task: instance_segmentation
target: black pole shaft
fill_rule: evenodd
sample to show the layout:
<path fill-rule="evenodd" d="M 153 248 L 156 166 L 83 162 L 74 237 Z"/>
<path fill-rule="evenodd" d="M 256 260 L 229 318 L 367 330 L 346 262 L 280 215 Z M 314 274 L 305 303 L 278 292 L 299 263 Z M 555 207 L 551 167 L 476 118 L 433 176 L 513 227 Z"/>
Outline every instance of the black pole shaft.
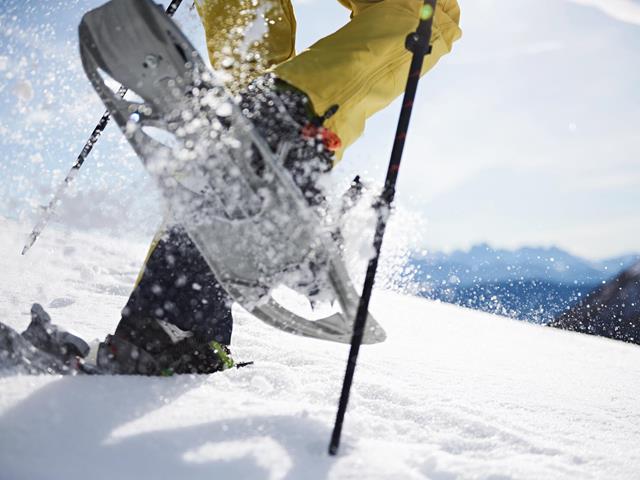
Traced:
<path fill-rule="evenodd" d="M 346 370 L 334 427 L 329 447 L 329 455 L 336 455 L 339 448 L 341 434 L 359 352 L 365 330 L 369 304 L 374 283 L 383 240 L 389 215 L 389 210 L 395 196 L 395 188 L 412 111 L 425 55 L 430 53 L 430 41 L 436 0 L 425 0 L 420 19 L 418 29 L 407 38 L 407 47 L 413 54 L 394 143 L 388 168 L 383 193 L 374 206 L 378 214 L 373 245 L 376 253 L 369 261 L 362 293 L 357 311 Z"/>
<path fill-rule="evenodd" d="M 110 114 L 107 109 L 101 117 L 64 180 L 59 186 L 49 204 L 44 208 L 25 245 L 22 251 L 22 255 L 26 254 L 35 242 L 52 217 L 64 194 L 69 186 L 77 176 L 81 167 L 89 155 L 105 129 L 110 119 Z M 172 0 L 165 12 L 169 17 L 173 16 L 183 0 Z M 120 86 L 116 94 L 122 99 L 127 92 L 127 88 Z"/>

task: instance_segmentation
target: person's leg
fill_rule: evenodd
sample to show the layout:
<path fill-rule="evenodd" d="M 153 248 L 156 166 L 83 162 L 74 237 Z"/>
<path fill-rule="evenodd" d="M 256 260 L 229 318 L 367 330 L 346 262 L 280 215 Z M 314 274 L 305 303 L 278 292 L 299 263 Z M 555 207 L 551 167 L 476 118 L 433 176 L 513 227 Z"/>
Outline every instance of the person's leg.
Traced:
<path fill-rule="evenodd" d="M 184 331 L 190 332 L 203 343 L 213 340 L 224 345 L 230 344 L 232 331 L 231 300 L 219 284 L 203 258 L 184 230 L 179 227 L 173 227 L 162 235 L 154 247 L 145 264 L 139 280 L 122 312 L 122 319 L 117 328 L 115 334 L 145 349 L 146 345 L 138 340 L 143 337 L 148 324 L 159 320 L 174 325 Z"/>
<path fill-rule="evenodd" d="M 192 336 L 196 344 L 208 344 L 213 341 L 223 345 L 230 345 L 233 323 L 230 298 L 218 283 L 212 271 L 184 230 L 177 226 L 162 230 L 156 235 L 113 337 L 107 338 L 105 351 L 115 354 L 116 347 L 141 349 L 155 356 L 171 348 L 172 340 L 167 337 L 167 325 L 173 325 Z M 227 85 L 236 91 L 264 73 L 266 69 L 287 59 L 294 55 L 295 20 L 289 0 L 273 1 L 268 8 L 255 8 L 249 0 L 201 0 L 196 3 L 207 37 L 207 46 L 213 67 L 229 74 Z M 269 26 L 255 39 L 247 44 L 244 35 L 253 24 Z M 138 365 L 126 365 L 122 370 L 131 373 L 144 373 Z"/>
<path fill-rule="evenodd" d="M 104 373 L 159 375 L 178 373 L 212 373 L 232 366 L 228 348 L 231 338 L 232 328 L 231 301 L 188 236 L 182 228 L 175 226 L 156 236 L 135 287 L 126 305 L 122 311 L 122 316 L 114 334 L 108 335 L 97 351 L 97 365 Z"/>
<path fill-rule="evenodd" d="M 333 105 L 339 105 L 337 113 L 326 122 L 326 127 L 338 134 L 342 141 L 342 147 L 337 153 L 337 157 L 362 134 L 367 118 L 385 107 L 404 91 L 411 55 L 405 48 L 405 37 L 417 27 L 422 0 L 339 0 L 352 10 L 352 18 L 348 24 L 333 34 L 317 42 L 307 50 L 273 69 L 276 76 L 307 94 L 317 114 L 322 114 Z M 438 0 L 435 14 L 432 39 L 433 51 L 425 60 L 423 74 L 432 68 L 442 56 L 451 51 L 452 43 L 462 36 L 459 26 L 460 10 L 456 0 Z"/>

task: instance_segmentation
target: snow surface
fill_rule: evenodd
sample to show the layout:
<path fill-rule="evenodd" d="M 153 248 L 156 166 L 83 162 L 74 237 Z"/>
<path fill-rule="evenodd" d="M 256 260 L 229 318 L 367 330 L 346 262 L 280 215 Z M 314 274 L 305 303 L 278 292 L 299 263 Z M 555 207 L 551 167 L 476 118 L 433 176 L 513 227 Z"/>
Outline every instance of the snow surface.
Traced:
<path fill-rule="evenodd" d="M 362 348 L 339 457 L 331 458 L 326 453 L 347 354 L 348 346 L 300 338 L 273 330 L 239 309 L 235 310 L 234 356 L 238 361 L 255 360 L 255 366 L 207 376 L 183 376 L 174 378 L 18 376 L 0 378 L 0 479 L 215 479 L 295 479 L 352 478 L 445 479 L 638 478 L 640 466 L 640 347 L 538 326 L 389 292 L 375 291 L 372 309 L 389 334 L 387 343 Z M 49 228 L 27 257 L 18 256 L 28 229 L 0 218 L 0 319 L 20 330 L 28 324 L 31 301 L 42 302 L 57 323 L 89 339 L 103 336 L 114 328 L 145 253 L 146 245 L 92 234 L 67 233 Z"/>

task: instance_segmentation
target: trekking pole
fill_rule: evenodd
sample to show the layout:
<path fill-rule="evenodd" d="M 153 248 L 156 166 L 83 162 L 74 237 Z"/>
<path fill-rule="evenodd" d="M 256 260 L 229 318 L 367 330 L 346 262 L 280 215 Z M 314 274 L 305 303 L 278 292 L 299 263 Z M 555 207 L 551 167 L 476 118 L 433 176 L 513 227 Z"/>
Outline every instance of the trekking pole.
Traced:
<path fill-rule="evenodd" d="M 38 238 L 52 217 L 64 194 L 78 174 L 80 169 L 105 129 L 110 119 L 110 114 L 108 110 L 101 117 L 64 180 L 58 187 L 53 197 L 47 206 L 43 209 L 37 222 L 29 236 L 22 250 L 22 255 L 25 255 Z M 183 0 L 172 0 L 165 12 L 169 17 L 173 16 Z M 120 86 L 116 94 L 122 99 L 127 92 L 127 88 Z"/>
<path fill-rule="evenodd" d="M 417 30 L 409 35 L 406 40 L 406 48 L 413 53 L 400 116 L 387 173 L 383 192 L 374 205 L 378 215 L 373 244 L 376 253 L 369 261 L 362 293 L 355 320 L 344 380 L 334 427 L 329 447 L 329 455 L 336 455 L 338 451 L 343 424 L 346 411 L 360 347 L 362 342 L 368 310 L 385 231 L 395 193 L 395 188 L 415 97 L 425 55 L 431 53 L 430 41 L 436 0 L 425 0 L 420 13 L 420 20 Z"/>

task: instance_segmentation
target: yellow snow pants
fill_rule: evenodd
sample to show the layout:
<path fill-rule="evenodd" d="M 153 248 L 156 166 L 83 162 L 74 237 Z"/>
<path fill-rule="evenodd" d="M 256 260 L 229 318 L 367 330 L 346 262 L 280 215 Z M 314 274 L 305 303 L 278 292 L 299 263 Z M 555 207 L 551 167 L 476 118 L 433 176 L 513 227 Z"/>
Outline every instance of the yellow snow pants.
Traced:
<path fill-rule="evenodd" d="M 320 115 L 336 103 L 340 110 L 324 124 L 341 138 L 342 146 L 335 157 L 339 160 L 345 148 L 352 144 L 362 133 L 367 119 L 385 107 L 404 91 L 411 57 L 405 46 L 405 37 L 417 27 L 423 0 L 338 0 L 351 11 L 351 21 L 334 33 L 320 40 L 297 56 L 295 52 L 296 21 L 290 0 L 201 0 L 196 3 L 205 31 L 210 60 L 215 71 L 227 72 L 228 87 L 236 91 L 256 77 L 268 71 L 307 94 L 316 113 Z M 430 70 L 442 56 L 451 51 L 453 42 L 460 38 L 460 10 L 456 0 L 437 0 L 432 37 L 433 53 L 425 58 L 423 74 Z"/>

